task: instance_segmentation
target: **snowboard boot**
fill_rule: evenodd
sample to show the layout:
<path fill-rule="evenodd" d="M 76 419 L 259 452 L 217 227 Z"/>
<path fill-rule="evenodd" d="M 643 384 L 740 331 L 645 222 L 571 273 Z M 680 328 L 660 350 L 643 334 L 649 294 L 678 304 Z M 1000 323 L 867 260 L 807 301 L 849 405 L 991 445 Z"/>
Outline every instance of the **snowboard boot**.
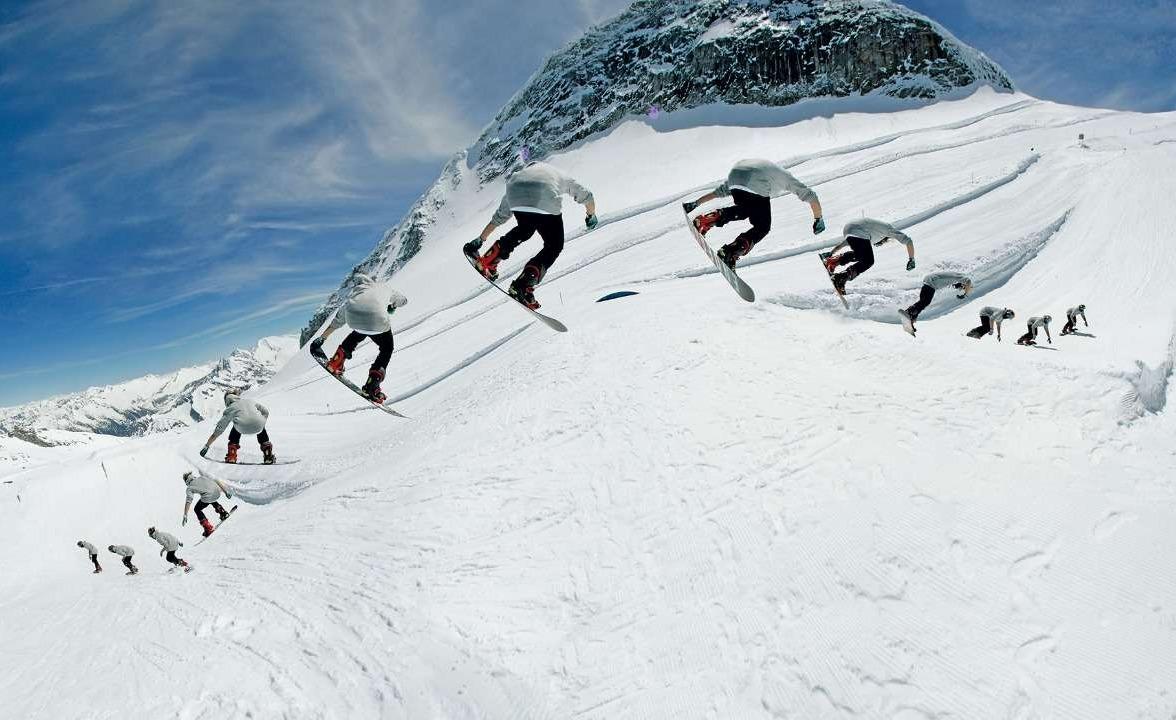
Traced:
<path fill-rule="evenodd" d="M 830 254 L 829 256 L 824 256 L 824 264 L 828 273 L 832 275 L 840 264 L 840 256 L 835 256 Z"/>
<path fill-rule="evenodd" d="M 272 442 L 265 442 L 260 445 L 263 455 L 263 464 L 271 465 L 276 462 L 276 457 L 273 450 L 273 446 Z"/>
<path fill-rule="evenodd" d="M 734 241 L 720 248 L 717 254 L 720 260 L 730 268 L 734 269 L 736 264 L 740 258 L 747 254 L 753 245 L 740 237 L 735 239 Z"/>
<path fill-rule="evenodd" d="M 710 229 L 715 226 L 720 224 L 721 216 L 721 211 L 714 211 L 702 214 L 694 218 L 692 222 L 699 234 L 705 236 Z"/>
<path fill-rule="evenodd" d="M 345 361 L 348 359 L 346 351 L 340 346 L 325 367 L 329 372 L 337 377 L 342 377 L 344 370 Z"/>
<path fill-rule="evenodd" d="M 377 404 L 382 404 L 386 400 L 386 396 L 382 391 L 380 385 L 385 376 L 385 370 L 373 367 L 369 371 L 368 381 L 361 388 L 364 394 L 368 399 Z"/>
<path fill-rule="evenodd" d="M 537 310 L 540 306 L 533 294 L 533 288 L 540 280 L 544 273 L 538 266 L 529 264 L 524 269 L 522 273 L 512 282 L 508 294 L 522 304 L 533 310 Z"/>
<path fill-rule="evenodd" d="M 845 293 L 845 286 L 848 280 L 851 279 L 848 272 L 837 272 L 832 275 L 832 282 L 835 289 L 838 293 L 844 295 Z"/>
<path fill-rule="evenodd" d="M 99 567 L 93 570 L 92 574 L 97 574 L 102 572 L 101 568 Z"/>
<path fill-rule="evenodd" d="M 227 512 L 219 503 L 215 503 L 211 505 L 218 514 L 220 520 L 223 521 L 229 516 L 229 512 Z"/>
<path fill-rule="evenodd" d="M 484 277 L 491 281 L 497 280 L 498 276 L 498 266 L 500 259 L 501 248 L 498 242 L 495 242 L 485 254 L 476 258 L 475 262 L 475 266 Z"/>
<path fill-rule="evenodd" d="M 203 529 L 202 537 L 207 537 L 211 535 L 215 529 L 211 522 L 206 518 L 199 521 Z"/>
<path fill-rule="evenodd" d="M 238 452 L 240 447 L 239 444 L 234 444 L 230 443 L 227 447 L 227 450 L 224 462 L 234 464 L 238 462 Z"/>

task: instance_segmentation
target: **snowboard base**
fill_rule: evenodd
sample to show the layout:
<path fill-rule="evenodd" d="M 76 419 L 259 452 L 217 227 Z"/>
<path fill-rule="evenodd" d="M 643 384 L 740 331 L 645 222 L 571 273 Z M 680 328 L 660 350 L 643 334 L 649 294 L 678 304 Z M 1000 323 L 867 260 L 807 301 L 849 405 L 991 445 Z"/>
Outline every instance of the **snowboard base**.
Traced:
<path fill-rule="evenodd" d="M 511 302 L 530 314 L 553 330 L 560 332 L 567 332 L 567 326 L 558 320 L 537 311 L 523 304 L 516 299 L 505 289 L 481 273 L 475 264 L 475 260 L 463 251 L 462 255 L 478 276 L 508 297 Z"/>
<path fill-rule="evenodd" d="M 695 226 L 688 212 L 683 208 L 688 229 L 699 246 L 739 297 L 748 302 L 755 302 L 755 291 L 736 274 L 734 270 L 721 260 L 714 249 L 709 246 L 704 237 Z"/>
<path fill-rule="evenodd" d="M 365 395 L 359 386 L 344 377 L 336 376 L 327 368 L 328 361 L 325 356 L 312 352 L 311 355 L 316 362 L 328 375 L 336 380 L 349 389 L 355 394 L 373 406 L 393 416 L 407 419 L 409 418 L 390 407 L 383 404 L 373 402 L 370 398 Z"/>
<path fill-rule="evenodd" d="M 819 260 L 829 279 L 832 285 L 833 273 L 829 272 L 825 264 L 825 260 L 833 254 L 830 251 L 825 253 L 818 253 Z M 834 284 L 833 290 L 846 310 L 849 309 L 848 303 L 843 292 L 838 290 Z"/>
<path fill-rule="evenodd" d="M 214 535 L 217 530 L 233 515 L 238 508 L 238 505 L 234 505 L 228 512 L 227 516 L 222 520 L 219 521 L 214 527 L 213 532 L 206 536 L 204 536 L 193 544 L 193 546 L 199 545 Z"/>
<path fill-rule="evenodd" d="M 300 459 L 284 460 L 279 460 L 273 463 L 255 462 L 229 462 L 207 457 L 201 458 L 208 462 L 225 465 L 236 466 L 269 466 L 292 465 L 300 462 Z"/>

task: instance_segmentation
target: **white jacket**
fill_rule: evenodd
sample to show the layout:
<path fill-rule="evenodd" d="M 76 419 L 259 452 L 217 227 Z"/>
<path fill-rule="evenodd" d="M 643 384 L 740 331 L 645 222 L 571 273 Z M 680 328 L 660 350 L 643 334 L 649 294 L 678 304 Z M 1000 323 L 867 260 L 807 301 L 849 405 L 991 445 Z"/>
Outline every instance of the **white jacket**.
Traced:
<path fill-rule="evenodd" d="M 168 533 L 157 530 L 152 537 L 158 543 L 159 543 L 165 552 L 174 552 L 179 549 L 180 543 L 176 537 Z"/>
<path fill-rule="evenodd" d="M 959 284 L 970 282 L 969 276 L 961 273 L 948 271 L 938 271 L 926 275 L 923 280 L 923 284 L 931 287 L 936 290 L 939 290 Z"/>
<path fill-rule="evenodd" d="M 730 171 L 726 181 L 714 190 L 714 195 L 722 197 L 729 196 L 734 188 L 757 195 L 770 198 L 792 193 L 804 202 L 811 202 L 818 199 L 817 194 L 807 186 L 775 163 L 761 159 L 745 159 L 737 162 Z"/>
<path fill-rule="evenodd" d="M 369 335 L 377 335 L 391 330 L 390 316 L 396 309 L 407 304 L 408 300 L 405 296 L 392 288 L 389 284 L 375 281 L 365 274 L 357 273 L 354 277 L 354 287 L 349 298 L 340 309 L 329 326 L 332 331 L 346 324 L 355 331 Z"/>
<path fill-rule="evenodd" d="M 505 194 L 491 221 L 496 225 L 500 225 L 509 220 L 511 213 L 515 211 L 555 215 L 562 215 L 562 195 L 568 194 L 578 203 L 585 204 L 593 199 L 593 194 L 585 187 L 575 180 L 553 167 L 541 162 L 536 162 L 512 174 L 507 181 Z"/>
<path fill-rule="evenodd" d="M 194 496 L 199 496 L 202 501 L 206 503 L 211 503 L 216 501 L 221 497 L 222 489 L 215 479 L 202 474 L 198 474 L 193 477 L 191 481 L 186 483 L 187 491 L 186 500 L 190 502 Z"/>
<path fill-rule="evenodd" d="M 847 223 L 842 230 L 845 238 L 854 237 L 864 239 L 875 243 L 885 238 L 891 238 L 907 246 L 911 246 L 914 242 L 909 236 L 895 228 L 891 223 L 869 218 L 864 218 Z"/>
<path fill-rule="evenodd" d="M 96 547 L 92 544 L 87 541 L 82 541 L 82 547 L 91 555 L 97 555 L 98 551 Z"/>
<path fill-rule="evenodd" d="M 264 430 L 270 412 L 265 406 L 254 400 L 246 398 L 238 398 L 226 407 L 215 429 L 214 434 L 219 436 L 231 422 L 237 431 L 244 435 L 255 435 Z"/>
<path fill-rule="evenodd" d="M 123 545 L 115 545 L 110 548 L 112 553 L 125 557 L 130 557 L 134 555 L 134 549 L 129 546 Z"/>

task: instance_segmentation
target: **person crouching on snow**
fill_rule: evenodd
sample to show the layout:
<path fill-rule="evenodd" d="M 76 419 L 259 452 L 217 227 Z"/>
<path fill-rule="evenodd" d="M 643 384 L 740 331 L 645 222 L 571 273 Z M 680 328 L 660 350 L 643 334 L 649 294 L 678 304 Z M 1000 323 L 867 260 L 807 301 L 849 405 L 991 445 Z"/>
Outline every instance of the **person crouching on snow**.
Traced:
<path fill-rule="evenodd" d="M 929 306 L 935 295 L 936 291 L 951 287 L 957 291 L 956 298 L 960 300 L 964 299 L 973 289 L 972 280 L 964 274 L 950 271 L 931 272 L 924 277 L 919 299 L 909 307 L 898 311 L 900 315 L 906 318 L 914 330 L 914 324 L 923 310 Z"/>
<path fill-rule="evenodd" d="M 325 341 L 334 331 L 346 324 L 352 331 L 338 347 L 333 356 L 326 365 L 326 369 L 337 377 L 342 377 L 345 364 L 363 340 L 370 338 L 380 349 L 369 369 L 368 380 L 362 387 L 363 394 L 374 403 L 381 404 L 387 399 L 381 387 L 394 346 L 390 317 L 396 309 L 407 305 L 408 299 L 385 283 L 377 282 L 366 274 L 356 273 L 353 277 L 353 289 L 351 295 L 322 334 L 310 343 L 310 353 L 321 361 L 326 358 L 322 348 Z"/>
<path fill-rule="evenodd" d="M 213 532 L 214 527 L 204 514 L 204 509 L 209 506 L 213 507 L 222 522 L 230 515 L 219 502 L 222 492 L 228 500 L 233 497 L 226 486 L 218 479 L 191 471 L 186 471 L 183 476 L 186 489 L 186 498 L 182 521 L 182 525 L 186 525 L 193 498 L 199 496 L 194 509 L 196 516 L 204 531 L 205 538 Z"/>
<path fill-rule="evenodd" d="M 225 459 L 226 463 L 238 463 L 238 453 L 242 434 L 251 434 L 256 436 L 263 454 L 263 463 L 273 465 L 276 461 L 272 443 L 265 428 L 269 415 L 269 410 L 263 405 L 254 400 L 241 397 L 240 391 L 230 389 L 224 393 L 225 409 L 220 420 L 199 455 L 205 457 L 210 447 L 231 422 L 233 427 L 230 431 Z"/>
<path fill-rule="evenodd" d="M 1052 319 L 1049 315 L 1030 317 L 1027 323 L 1027 332 L 1017 340 L 1017 344 L 1024 345 L 1036 345 L 1035 339 L 1037 335 L 1038 329 L 1044 329 L 1048 342 L 1052 345 L 1052 340 L 1049 329 L 1049 324 Z"/>
<path fill-rule="evenodd" d="M 159 531 L 154 527 L 148 527 L 147 534 L 154 540 L 161 545 L 160 555 L 166 554 L 165 558 L 168 562 L 177 567 L 183 567 L 186 573 L 190 568 L 187 562 L 177 557 L 175 552 L 183 545 L 172 535 L 163 531 Z"/>
<path fill-rule="evenodd" d="M 1012 309 L 987 306 L 980 311 L 980 325 L 968 332 L 967 336 L 978 339 L 993 333 L 994 328 L 999 342 L 1001 339 L 1001 325 L 1003 321 L 1015 317 L 1015 313 Z"/>

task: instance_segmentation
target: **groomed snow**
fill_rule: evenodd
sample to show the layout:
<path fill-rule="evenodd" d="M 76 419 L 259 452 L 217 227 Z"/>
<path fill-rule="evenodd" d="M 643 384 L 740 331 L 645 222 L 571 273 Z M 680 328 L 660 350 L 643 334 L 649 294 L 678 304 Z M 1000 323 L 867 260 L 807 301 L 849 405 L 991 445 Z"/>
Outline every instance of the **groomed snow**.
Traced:
<path fill-rule="evenodd" d="M 278 455 L 303 461 L 280 469 L 212 466 L 238 487 L 243 506 L 221 532 L 197 548 L 198 526 L 180 527 L 183 472 L 209 429 L 132 441 L 22 473 L 0 489 L 0 716 L 18 718 L 895 718 L 1169 718 L 1176 713 L 1176 422 L 1168 405 L 1176 328 L 1176 176 L 1176 117 L 1078 109 L 988 91 L 917 110 L 829 115 L 783 127 L 710 126 L 662 132 L 636 122 L 551 160 L 596 191 L 602 226 L 584 235 L 575 206 L 566 207 L 570 242 L 536 295 L 571 331 L 557 336 L 485 286 L 457 254 L 489 217 L 501 187 L 465 198 L 396 280 L 409 297 L 385 387 L 408 422 L 370 409 L 299 355 L 262 390 Z M 719 180 L 736 158 L 781 159 L 820 193 L 830 231 L 813 238 L 807 206 L 790 197 L 774 201 L 774 228 L 742 272 L 761 300 L 746 305 L 712 272 L 682 224 L 678 201 Z M 910 224 L 920 268 L 907 274 L 900 248 L 879 247 L 877 266 L 849 288 L 850 311 L 840 310 L 813 251 L 861 214 Z M 911 303 L 926 271 L 963 268 L 981 279 L 976 298 L 939 297 L 911 339 L 887 309 Z M 126 578 L 110 553 L 95 577 L 75 540 L 134 545 L 142 574 Z M 194 573 L 169 576 L 144 528 L 152 524 L 181 535 Z M 963 337 L 988 303 L 1015 308 L 1002 343 Z M 1014 345 L 1025 317 L 1053 314 L 1056 341 L 1038 350 Z M 1065 307 L 1086 302 L 1093 337 L 1056 337 Z M 358 379 L 375 351 L 364 346 L 349 366 Z M 530 243 L 503 267 L 516 272 L 536 246 Z M 597 304 L 594 300 L 619 289 L 639 294 Z M 709 236 L 720 244 L 739 231 L 727 226 Z"/>

